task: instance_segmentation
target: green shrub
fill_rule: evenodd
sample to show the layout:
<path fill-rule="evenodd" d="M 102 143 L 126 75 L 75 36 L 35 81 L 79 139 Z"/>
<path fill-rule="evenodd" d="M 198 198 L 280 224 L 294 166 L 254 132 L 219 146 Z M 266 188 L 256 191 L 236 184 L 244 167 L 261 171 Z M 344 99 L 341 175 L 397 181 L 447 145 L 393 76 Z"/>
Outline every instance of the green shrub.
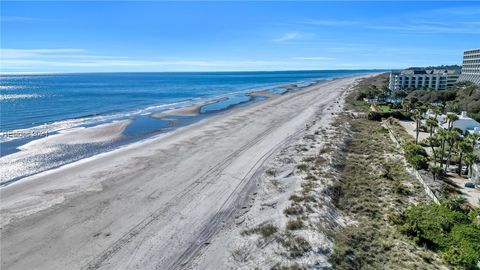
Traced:
<path fill-rule="evenodd" d="M 315 181 L 318 180 L 314 175 L 310 174 L 308 174 L 305 178 L 305 180 L 311 181 Z"/>
<path fill-rule="evenodd" d="M 412 165 L 415 169 L 427 169 L 428 167 L 428 154 L 427 154 L 425 149 L 419 145 L 412 143 L 408 143 L 403 146 L 403 148 L 407 162 Z"/>
<path fill-rule="evenodd" d="M 377 121 L 381 121 L 382 119 L 382 113 L 376 111 L 372 111 L 370 112 L 369 112 L 367 116 L 368 120 Z"/>
<path fill-rule="evenodd" d="M 443 258 L 450 264 L 468 269 L 476 269 L 477 262 L 480 262 L 480 226 L 474 223 L 467 213 L 460 207 L 459 200 L 455 199 L 440 205 L 432 204 L 421 204 L 409 207 L 405 212 L 403 216 L 403 222 L 400 227 L 400 231 L 414 238 L 416 242 L 431 249 L 440 251 Z"/>
<path fill-rule="evenodd" d="M 406 155 L 419 155 L 425 157 L 429 156 L 428 155 L 425 149 L 419 145 L 412 143 L 406 143 L 403 147 L 403 149 Z"/>
<path fill-rule="evenodd" d="M 400 182 L 398 182 L 395 186 L 395 191 L 397 194 L 404 195 L 411 195 L 412 193 L 412 191 L 405 185 Z"/>
<path fill-rule="evenodd" d="M 303 267 L 296 263 L 292 265 L 288 266 L 284 266 L 279 263 L 278 263 L 269 269 L 271 270 L 303 270 L 307 268 Z"/>
<path fill-rule="evenodd" d="M 407 162 L 413 166 L 414 168 L 418 170 L 423 169 L 427 169 L 428 167 L 428 162 L 427 158 L 424 157 L 419 155 L 414 155 L 412 156 L 407 156 Z"/>
<path fill-rule="evenodd" d="M 410 113 L 408 113 L 400 111 L 392 111 L 384 112 L 370 111 L 367 116 L 368 120 L 377 121 L 381 121 L 382 119 L 386 119 L 392 117 L 401 120 L 405 120 L 410 119 L 411 116 Z"/>
<path fill-rule="evenodd" d="M 275 177 L 277 173 L 275 169 L 271 168 L 268 169 L 264 172 L 269 176 Z"/>
<path fill-rule="evenodd" d="M 307 171 L 308 169 L 308 165 L 306 164 L 302 164 L 304 163 L 297 165 L 297 169 L 300 171 Z"/>
<path fill-rule="evenodd" d="M 389 132 L 390 131 L 386 128 L 382 126 L 382 127 L 376 129 L 375 132 L 383 134 L 388 134 Z"/>
<path fill-rule="evenodd" d="M 300 219 L 295 219 L 293 220 L 289 220 L 287 223 L 286 228 L 289 230 L 297 230 L 303 228 L 303 221 Z"/>
<path fill-rule="evenodd" d="M 287 249 L 288 253 L 288 257 L 293 258 L 301 257 L 302 256 L 307 252 L 311 250 L 312 248 L 308 241 L 304 238 L 300 236 L 294 236 L 290 234 L 286 234 L 281 237 L 278 238 L 278 242 L 284 247 Z"/>
<path fill-rule="evenodd" d="M 289 198 L 289 200 L 296 202 L 300 202 L 304 200 L 305 198 L 302 196 L 301 196 L 294 194 L 295 195 L 291 195 Z"/>
<path fill-rule="evenodd" d="M 453 211 L 464 212 L 465 210 L 465 205 L 467 201 L 466 198 L 460 195 L 450 197 L 447 201 L 446 200 L 443 204 L 449 209 Z"/>
<path fill-rule="evenodd" d="M 303 213 L 303 209 L 300 205 L 296 204 L 292 204 L 292 205 L 284 209 L 284 214 L 289 215 L 298 215 Z"/>
<path fill-rule="evenodd" d="M 313 162 L 315 159 L 315 157 L 311 156 L 310 157 L 306 157 L 301 160 L 304 162 Z"/>
<path fill-rule="evenodd" d="M 472 224 L 460 224 L 453 227 L 451 233 L 450 232 L 451 245 L 448 246 L 443 253 L 442 256 L 446 261 L 453 265 L 459 265 L 464 267 L 467 269 L 479 269 L 475 268 L 476 262 L 480 262 L 480 229 Z"/>
<path fill-rule="evenodd" d="M 403 220 L 403 216 L 400 214 L 396 212 L 393 212 L 388 214 L 387 219 L 389 223 L 396 225 L 402 224 Z"/>
<path fill-rule="evenodd" d="M 331 196 L 332 201 L 335 206 L 340 207 L 341 207 L 340 202 L 341 199 L 344 195 L 344 190 L 341 184 L 342 183 L 336 182 L 335 183 L 329 186 L 328 187 L 326 191 L 327 194 Z"/>
<path fill-rule="evenodd" d="M 363 86 L 364 85 L 357 87 L 360 88 L 356 91 L 358 91 L 356 99 L 358 100 L 362 100 L 365 98 L 371 99 L 383 94 L 383 93 L 384 92 L 375 85 L 371 85 Z"/>
<path fill-rule="evenodd" d="M 264 224 L 252 229 L 248 229 L 243 231 L 241 234 L 244 235 L 258 234 L 265 238 L 267 238 L 275 234 L 278 230 L 278 229 L 275 225 L 271 224 Z"/>

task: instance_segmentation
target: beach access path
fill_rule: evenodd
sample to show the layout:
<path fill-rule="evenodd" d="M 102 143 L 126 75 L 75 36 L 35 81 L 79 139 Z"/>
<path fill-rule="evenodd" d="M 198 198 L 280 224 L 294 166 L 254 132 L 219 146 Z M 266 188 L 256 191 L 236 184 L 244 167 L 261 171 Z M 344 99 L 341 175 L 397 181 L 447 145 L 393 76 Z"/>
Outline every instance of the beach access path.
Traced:
<path fill-rule="evenodd" d="M 179 269 L 187 267 L 190 261 L 208 246 L 208 241 L 226 225 L 233 221 L 235 214 L 246 205 L 255 188 L 257 176 L 263 169 L 262 164 L 287 144 L 301 135 L 307 124 L 332 112 L 327 110 L 359 76 L 328 81 L 310 86 L 300 91 L 287 93 L 250 106 L 238 108 L 162 135 L 24 179 L 0 189 L 2 226 L 1 231 L 1 269 Z"/>

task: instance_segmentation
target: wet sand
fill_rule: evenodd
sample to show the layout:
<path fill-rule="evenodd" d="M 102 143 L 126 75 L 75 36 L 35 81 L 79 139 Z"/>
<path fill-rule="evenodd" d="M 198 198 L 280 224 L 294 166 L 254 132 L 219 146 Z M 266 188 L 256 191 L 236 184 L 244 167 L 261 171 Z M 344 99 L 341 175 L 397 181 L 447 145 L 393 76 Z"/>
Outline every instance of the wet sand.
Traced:
<path fill-rule="evenodd" d="M 255 91 L 257 92 L 252 92 L 245 94 L 248 96 L 255 97 L 259 97 L 274 98 L 280 96 L 280 94 L 270 92 L 266 91 Z"/>
<path fill-rule="evenodd" d="M 190 106 L 174 109 L 163 112 L 156 113 L 151 115 L 151 117 L 156 118 L 162 118 L 168 116 L 196 116 L 200 114 L 201 107 L 221 101 L 227 99 L 225 98 L 218 98 L 220 99 L 215 99 L 197 103 L 197 104 Z"/>

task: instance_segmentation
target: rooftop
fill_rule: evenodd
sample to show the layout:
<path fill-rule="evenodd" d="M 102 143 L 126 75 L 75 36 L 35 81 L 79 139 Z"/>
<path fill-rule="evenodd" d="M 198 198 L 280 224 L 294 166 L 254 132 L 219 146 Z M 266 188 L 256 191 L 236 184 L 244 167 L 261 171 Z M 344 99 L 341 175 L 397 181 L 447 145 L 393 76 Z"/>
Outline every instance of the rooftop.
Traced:
<path fill-rule="evenodd" d="M 408 75 L 437 74 L 449 74 L 456 75 L 456 74 L 460 75 L 461 73 L 461 67 L 456 65 L 450 65 L 452 66 L 448 66 L 426 67 L 413 67 L 398 71 L 393 71 L 391 72 L 404 75 Z"/>
<path fill-rule="evenodd" d="M 471 53 L 480 52 L 480 48 L 476 48 L 474 49 L 469 49 L 464 51 L 464 54 Z"/>
<path fill-rule="evenodd" d="M 416 69 L 412 70 L 413 69 L 407 69 L 400 72 L 403 75 L 411 75 L 430 74 L 461 74 L 461 69 Z"/>

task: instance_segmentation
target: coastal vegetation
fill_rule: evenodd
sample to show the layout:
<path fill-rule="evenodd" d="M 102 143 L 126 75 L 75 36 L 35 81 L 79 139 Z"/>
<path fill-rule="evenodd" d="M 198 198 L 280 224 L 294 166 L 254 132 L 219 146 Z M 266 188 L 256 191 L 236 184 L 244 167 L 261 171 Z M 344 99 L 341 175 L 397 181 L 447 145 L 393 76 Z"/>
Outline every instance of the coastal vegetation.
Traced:
<path fill-rule="evenodd" d="M 356 92 L 352 95 L 350 95 L 346 98 L 348 102 L 345 105 L 348 110 L 354 108 L 361 111 L 366 112 L 369 110 L 369 105 L 362 100 L 365 98 L 373 98 L 379 96 L 383 96 L 387 90 L 386 86 L 388 82 L 388 74 L 383 74 L 378 76 L 366 78 L 360 81 L 356 87 Z"/>
<path fill-rule="evenodd" d="M 271 224 L 264 224 L 252 229 L 243 230 L 242 235 L 245 235 L 258 234 L 265 238 L 267 238 L 271 236 L 277 232 L 279 230 L 278 229 L 275 225 Z"/>
<path fill-rule="evenodd" d="M 453 124 L 458 118 L 456 113 L 446 113 L 446 128 L 440 128 L 440 124 L 435 116 L 440 114 L 442 107 L 438 105 L 425 104 L 417 100 L 407 100 L 409 109 L 413 111 L 412 115 L 416 125 L 415 130 L 415 143 L 403 144 L 404 153 L 408 162 L 416 169 L 429 169 L 434 177 L 445 174 L 454 163 L 457 173 L 460 177 L 466 171 L 462 169 L 466 164 L 467 168 L 466 175 L 471 173 L 472 165 L 480 159 L 474 152 L 474 148 L 480 136 L 474 133 L 468 134 L 464 134 L 462 130 L 454 128 Z M 419 134 L 421 130 L 428 132 L 428 137 L 423 141 L 419 143 Z M 429 116 L 425 117 L 425 112 L 430 109 L 435 115 Z M 426 153 L 425 148 L 431 149 L 431 156 Z"/>
<path fill-rule="evenodd" d="M 362 119 L 351 120 L 353 134 L 346 148 L 348 153 L 342 164 L 339 180 L 331 187 L 332 191 L 334 204 L 356 222 L 351 224 L 334 233 L 334 251 L 331 258 L 334 269 L 442 269 L 442 263 L 432 251 L 417 245 L 406 236 L 400 232 L 392 221 L 395 216 L 404 212 L 412 202 L 428 202 L 421 185 L 414 180 L 401 163 L 401 157 L 387 134 L 379 122 Z"/>
<path fill-rule="evenodd" d="M 454 165 L 459 176 L 464 175 L 471 175 L 472 165 L 480 159 L 474 152 L 474 146 L 480 136 L 473 134 L 463 134 L 463 131 L 453 127 L 453 123 L 458 119 L 457 113 L 464 110 L 471 116 L 480 120 L 480 87 L 470 82 L 460 82 L 445 91 L 421 90 L 404 90 L 404 94 L 396 92 L 393 96 L 397 94 L 402 97 L 401 103 L 388 101 L 386 97 L 390 94 L 387 89 L 387 82 L 384 76 L 376 76 L 363 81 L 358 84 L 355 91 L 348 100 L 349 108 L 358 111 L 364 111 L 368 107 L 368 119 L 376 121 L 392 118 L 403 120 L 413 120 L 415 124 L 415 138 L 414 143 L 431 149 L 431 157 L 424 151 L 420 154 L 421 149 L 410 144 L 403 146 L 407 160 L 414 168 L 430 171 L 434 179 L 442 176 Z M 446 118 L 447 124 L 444 130 L 436 117 L 447 111 Z M 419 135 L 421 131 L 428 132 L 429 137 L 420 143 Z M 369 105 L 363 99 L 372 99 L 377 101 Z M 462 169 L 465 164 L 468 170 Z M 430 114 L 426 115 L 428 109 Z"/>
<path fill-rule="evenodd" d="M 397 95 L 405 95 L 407 100 L 415 100 L 425 104 L 435 103 L 440 104 L 445 107 L 446 111 L 459 113 L 462 111 L 466 111 L 474 120 L 480 121 L 480 86 L 470 82 L 459 82 L 449 89 L 444 91 L 426 90 L 409 90 L 401 91 L 404 93 L 397 93 Z"/>
<path fill-rule="evenodd" d="M 435 132 L 438 123 L 432 121 L 424 122 L 421 116 L 426 107 L 422 103 L 415 100 L 386 108 L 379 106 L 379 113 L 399 113 L 406 116 L 413 116 L 419 129 L 429 133 L 428 140 L 420 140 L 419 136 L 411 136 L 393 117 L 373 119 L 367 113 L 371 106 L 358 96 L 359 88 L 367 92 L 375 90 L 362 80 L 346 99 L 346 112 L 332 112 L 333 118 L 329 128 L 311 129 L 300 142 L 291 147 L 296 154 L 284 156 L 280 159 L 283 165 L 265 169 L 265 175 L 276 191 L 285 193 L 284 179 L 295 177 L 295 191 L 283 197 L 280 218 L 272 221 L 267 219 L 249 226 L 241 234 L 253 240 L 258 251 L 272 254 L 272 269 L 304 269 L 329 267 L 336 269 L 471 269 L 480 259 L 476 255 L 479 246 L 474 242 L 479 231 L 477 218 L 478 210 L 451 193 L 440 194 L 441 204 L 437 205 L 427 193 L 423 184 L 412 173 L 412 167 L 424 173 L 431 173 L 435 180 L 443 179 L 447 160 L 452 164 L 461 163 L 470 164 L 472 155 L 467 153 L 474 142 L 468 138 L 460 144 L 461 139 L 451 135 L 456 131 L 452 126 L 450 136 L 441 137 Z M 384 76 L 368 78 L 370 83 L 377 83 L 376 89 L 381 89 L 386 82 Z M 236 248 L 232 254 L 237 262 L 245 258 L 245 253 Z M 278 205 L 269 201 L 261 205 L 274 208 Z M 455 117 L 449 116 L 451 127 Z M 422 211 L 429 211 L 425 217 L 421 215 Z"/>
<path fill-rule="evenodd" d="M 362 100 L 367 99 L 376 99 L 383 100 L 390 94 L 393 99 L 404 99 L 402 105 L 397 102 L 386 101 L 385 104 L 376 106 L 376 111 L 372 113 L 371 120 L 379 120 L 383 118 L 393 117 L 399 119 L 407 119 L 415 116 L 410 113 L 416 106 L 416 104 L 436 104 L 446 111 L 458 113 L 462 111 L 466 111 L 470 117 L 480 122 L 480 86 L 468 81 L 462 82 L 458 82 L 448 89 L 443 91 L 436 91 L 432 89 L 417 90 L 413 89 L 406 89 L 397 91 L 390 93 L 387 86 L 388 82 L 388 77 L 386 73 L 378 76 L 366 79 L 361 82 L 357 85 L 355 94 L 348 98 L 350 108 L 353 106 L 356 110 L 365 112 L 369 111 L 370 106 Z"/>
<path fill-rule="evenodd" d="M 431 250 L 438 251 L 443 259 L 451 265 L 465 269 L 478 269 L 478 263 L 480 260 L 480 224 L 478 218 L 479 212 L 466 206 L 464 197 L 459 196 L 453 196 L 441 204 L 425 203 L 410 206 L 396 219 L 399 226 L 399 231 L 408 236 L 418 244 L 426 247 Z"/>
<path fill-rule="evenodd" d="M 397 112 L 402 113 L 410 113 L 418 129 L 430 133 L 426 141 L 419 141 L 417 132 L 414 139 L 392 118 L 385 121 L 401 146 L 401 150 L 394 144 L 380 121 L 391 116 L 391 112 L 381 108 L 366 119 L 350 119 L 351 137 L 345 149 L 347 153 L 340 161 L 339 172 L 340 178 L 330 187 L 334 205 L 355 221 L 334 233 L 334 251 L 330 258 L 334 269 L 478 269 L 480 261 L 480 237 L 479 210 L 468 204 L 464 198 L 450 193 L 445 193 L 439 205 L 429 199 L 419 182 L 406 170 L 402 157 L 416 169 L 428 171 L 432 174 L 434 181 L 443 175 L 452 163 L 458 164 L 458 168 L 464 163 L 469 167 L 479 159 L 471 152 L 477 140 L 473 135 L 463 136 L 452 125 L 456 115 L 448 115 L 447 129 L 434 133 L 438 123 L 434 121 L 423 121 L 422 116 L 428 106 L 412 95 Z M 348 108 L 365 113 L 366 103 L 358 105 L 364 97 L 358 93 L 365 93 L 368 85 L 360 83 L 355 91 L 347 98 Z M 434 113 L 439 113 L 443 108 L 430 106 Z M 468 84 L 457 86 L 468 90 Z M 381 77 L 370 81 L 382 81 Z M 431 149 L 431 155 L 427 153 L 426 149 Z M 459 98 L 466 93 L 458 93 Z M 458 169 L 457 173 L 462 174 L 462 170 Z"/>
<path fill-rule="evenodd" d="M 427 169 L 428 167 L 428 155 L 425 149 L 421 146 L 417 144 L 412 143 L 408 143 L 403 145 L 403 149 L 405 156 L 406 160 L 416 169 Z"/>

